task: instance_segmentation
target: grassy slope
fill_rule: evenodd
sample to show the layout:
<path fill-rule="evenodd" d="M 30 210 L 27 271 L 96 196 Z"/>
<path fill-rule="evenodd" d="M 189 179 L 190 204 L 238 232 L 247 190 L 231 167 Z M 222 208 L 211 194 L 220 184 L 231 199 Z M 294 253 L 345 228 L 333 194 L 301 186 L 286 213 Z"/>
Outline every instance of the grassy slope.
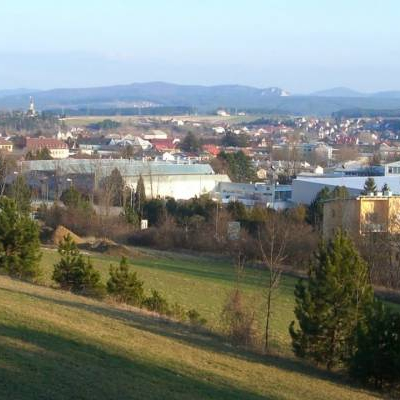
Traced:
<path fill-rule="evenodd" d="M 195 257 L 173 253 L 152 251 L 151 257 L 136 258 L 132 260 L 132 268 L 137 271 L 140 279 L 144 280 L 146 289 L 154 288 L 158 290 L 172 303 L 177 302 L 187 308 L 196 308 L 208 321 L 208 326 L 214 330 L 219 330 L 219 322 L 224 300 L 235 285 L 235 276 L 232 265 L 224 261 L 211 260 L 205 257 Z M 272 324 L 272 343 L 276 349 L 287 354 L 290 350 L 290 341 L 288 331 L 288 326 L 294 317 L 293 313 L 294 303 L 293 292 L 296 279 L 284 276 L 274 302 L 275 306 Z M 265 281 L 265 274 L 260 271 L 248 270 L 245 275 L 242 286 L 247 294 L 249 302 L 254 306 L 258 319 L 260 336 L 262 331 L 265 302 L 262 285 Z M 51 274 L 53 265 L 58 258 L 57 252 L 49 250 L 44 252 L 42 264 L 45 274 L 44 279 L 46 284 L 51 284 Z M 119 259 L 92 254 L 93 265 L 101 272 L 104 280 L 108 278 L 108 271 L 110 263 L 118 263 Z"/>
<path fill-rule="evenodd" d="M 50 399 L 234 399 L 373 399 L 372 395 L 334 381 L 328 376 L 290 360 L 276 357 L 264 358 L 238 352 L 212 336 L 197 334 L 182 326 L 161 320 L 148 314 L 120 309 L 106 303 L 87 299 L 57 290 L 14 281 L 6 277 L 0 277 L 0 398 L 17 400 Z M 143 276 L 156 280 L 155 273 L 160 273 L 160 280 L 168 275 L 160 268 L 143 266 L 138 268 Z M 186 278 L 190 283 L 190 275 L 174 272 L 169 280 Z M 213 277 L 208 283 L 215 285 L 219 284 L 220 277 Z M 47 252 L 44 262 L 48 262 L 53 256 Z"/>

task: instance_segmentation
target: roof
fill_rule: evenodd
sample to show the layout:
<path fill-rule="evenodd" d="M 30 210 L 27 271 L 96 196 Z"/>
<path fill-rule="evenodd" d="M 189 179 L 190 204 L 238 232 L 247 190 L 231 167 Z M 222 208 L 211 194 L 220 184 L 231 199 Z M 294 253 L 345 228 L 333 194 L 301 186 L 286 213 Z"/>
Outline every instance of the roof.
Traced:
<path fill-rule="evenodd" d="M 53 149 L 66 149 L 68 148 L 67 144 L 60 140 L 52 138 L 28 138 L 30 137 L 26 138 L 26 148 L 29 150 L 39 150 L 44 148 Z"/>
<path fill-rule="evenodd" d="M 174 149 L 176 146 L 173 140 L 174 139 L 149 139 L 150 143 L 158 150 L 163 150 Z"/>
<path fill-rule="evenodd" d="M 117 168 L 120 172 L 122 176 L 137 176 L 141 175 L 145 176 L 156 175 L 211 175 L 215 173 L 209 164 L 186 164 L 162 161 L 150 161 L 146 162 L 126 159 L 64 159 L 62 160 L 42 160 L 22 161 L 21 165 L 23 172 L 34 171 L 58 171 L 65 174 L 98 174 L 99 177 L 109 176 L 113 169 Z"/>
<path fill-rule="evenodd" d="M 0 138 L 0 144 L 1 146 L 6 145 L 11 145 L 12 147 L 13 143 L 12 142 L 3 138 Z"/>

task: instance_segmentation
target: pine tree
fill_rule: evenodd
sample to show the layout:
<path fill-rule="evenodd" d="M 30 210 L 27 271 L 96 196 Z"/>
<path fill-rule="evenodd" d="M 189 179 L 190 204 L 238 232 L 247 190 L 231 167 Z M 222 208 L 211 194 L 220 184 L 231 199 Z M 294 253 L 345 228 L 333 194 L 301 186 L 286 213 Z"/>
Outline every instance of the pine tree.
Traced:
<path fill-rule="evenodd" d="M 294 320 L 289 328 L 294 351 L 297 356 L 311 359 L 320 364 L 326 365 L 329 369 L 347 360 L 353 349 L 356 327 L 364 322 L 367 307 L 371 304 L 373 297 L 373 292 L 369 282 L 367 265 L 361 258 L 348 236 L 339 231 L 327 245 L 321 244 L 315 261 L 309 269 L 309 278 L 306 282 L 302 280 L 296 285 L 295 294 L 296 302 L 295 313 L 299 326 L 296 330 Z"/>
<path fill-rule="evenodd" d="M 115 297 L 117 301 L 140 306 L 144 298 L 143 282 L 138 279 L 136 272 L 129 272 L 127 258 L 123 257 L 118 268 L 110 266 L 110 277 L 107 283 L 107 289 L 108 293 Z"/>
<path fill-rule="evenodd" d="M 377 189 L 376 184 L 374 178 L 370 177 L 366 179 L 362 193 L 363 195 L 367 195 L 370 193 L 376 193 Z"/>
<path fill-rule="evenodd" d="M 39 230 L 37 225 L 27 214 L 19 212 L 15 201 L 6 197 L 0 197 L 0 268 L 11 276 L 21 279 L 35 280 L 40 274 L 39 262 L 41 257 L 39 235 Z"/>
<path fill-rule="evenodd" d="M 390 190 L 390 188 L 388 184 L 386 183 L 382 186 L 381 190 L 384 194 L 384 192 L 389 192 Z"/>
<path fill-rule="evenodd" d="M 71 291 L 77 293 L 92 296 L 100 296 L 104 293 L 104 288 L 100 281 L 100 275 L 93 267 L 89 258 L 85 261 L 77 246 L 68 233 L 60 243 L 58 249 L 61 259 L 54 267 L 53 276 L 53 280 L 59 284 L 62 289 Z"/>
<path fill-rule="evenodd" d="M 142 175 L 140 175 L 137 184 L 135 195 L 135 209 L 140 218 L 142 218 L 143 214 L 143 208 L 145 204 L 146 200 L 146 196 L 144 182 Z"/>
<path fill-rule="evenodd" d="M 357 349 L 349 363 L 349 372 L 352 377 L 365 383 L 372 383 L 377 388 L 381 388 L 385 385 L 400 386 L 400 313 L 392 311 L 385 307 L 383 303 L 376 301 L 367 314 L 367 319 L 365 324 L 359 326 L 357 334 Z"/>

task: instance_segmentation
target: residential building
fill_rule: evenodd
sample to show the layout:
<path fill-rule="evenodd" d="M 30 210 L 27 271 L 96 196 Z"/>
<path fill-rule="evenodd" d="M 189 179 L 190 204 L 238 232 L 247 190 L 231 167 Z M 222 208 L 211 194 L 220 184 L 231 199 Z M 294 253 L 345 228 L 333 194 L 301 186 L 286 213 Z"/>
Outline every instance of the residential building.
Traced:
<path fill-rule="evenodd" d="M 330 239 L 339 228 L 346 231 L 353 236 L 362 235 L 369 233 L 382 233 L 386 232 L 395 233 L 400 233 L 400 221 L 399 217 L 400 207 L 400 196 L 393 196 L 388 193 L 385 195 L 379 194 L 375 196 L 360 196 L 356 198 L 348 199 L 337 199 L 328 201 L 324 203 L 323 218 L 323 234 L 325 239 Z"/>
<path fill-rule="evenodd" d="M 60 140 L 52 138 L 46 138 L 42 137 L 38 138 L 32 138 L 26 137 L 26 151 L 29 151 L 35 153 L 45 148 L 49 150 L 51 157 L 55 159 L 64 159 L 69 157 L 69 150 L 68 145 L 64 142 Z"/>

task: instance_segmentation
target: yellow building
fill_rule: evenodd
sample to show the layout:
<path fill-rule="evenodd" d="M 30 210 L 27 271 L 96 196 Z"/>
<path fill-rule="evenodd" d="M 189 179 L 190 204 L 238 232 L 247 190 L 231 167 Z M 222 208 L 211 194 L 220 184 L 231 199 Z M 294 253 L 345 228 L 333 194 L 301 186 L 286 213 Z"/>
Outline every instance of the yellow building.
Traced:
<path fill-rule="evenodd" d="M 373 232 L 381 232 L 400 233 L 400 196 L 388 196 L 377 195 L 373 196 L 362 196 L 351 199 L 339 199 L 328 201 L 324 204 L 323 215 L 323 235 L 325 239 L 330 239 L 338 228 L 346 231 L 351 235 L 362 235 Z"/>
<path fill-rule="evenodd" d="M 10 141 L 0 138 L 0 153 L 1 151 L 6 152 L 12 152 L 13 150 L 13 143 Z"/>

